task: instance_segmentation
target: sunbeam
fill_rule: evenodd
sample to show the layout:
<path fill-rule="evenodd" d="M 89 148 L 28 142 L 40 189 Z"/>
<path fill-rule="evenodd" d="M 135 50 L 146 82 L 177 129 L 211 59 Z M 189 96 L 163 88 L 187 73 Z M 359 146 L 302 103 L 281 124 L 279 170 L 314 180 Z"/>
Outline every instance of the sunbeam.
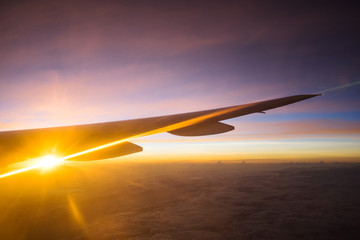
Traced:
<path fill-rule="evenodd" d="M 82 228 L 86 235 L 88 232 L 88 231 L 86 223 L 81 212 L 78 207 L 73 198 L 69 193 L 67 197 L 71 213 L 73 216 L 78 225 Z"/>
<path fill-rule="evenodd" d="M 30 166 L 19 169 L 5 173 L 0 175 L 0 178 L 3 178 L 17 174 L 28 171 L 33 169 L 53 167 L 70 159 L 96 151 L 120 144 L 132 139 L 146 136 L 163 132 L 168 132 L 177 129 L 187 127 L 205 120 L 225 114 L 239 109 L 243 106 L 236 106 L 221 110 L 198 117 L 188 120 L 173 124 L 163 127 L 138 134 L 122 139 L 102 145 L 89 149 L 72 154 L 59 158 L 51 156 L 46 156 L 39 158 L 39 161 L 36 161 L 36 163 Z"/>

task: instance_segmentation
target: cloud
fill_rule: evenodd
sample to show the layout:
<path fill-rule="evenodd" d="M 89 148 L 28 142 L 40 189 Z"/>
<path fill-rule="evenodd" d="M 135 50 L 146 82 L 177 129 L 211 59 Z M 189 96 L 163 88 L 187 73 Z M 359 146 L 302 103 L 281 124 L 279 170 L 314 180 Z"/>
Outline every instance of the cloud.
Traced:
<path fill-rule="evenodd" d="M 359 166 L 355 164 L 307 164 L 301 163 L 279 164 L 120 164 L 109 163 L 104 165 L 91 165 L 58 169 L 56 173 L 45 175 L 30 173 L 17 179 L 9 179 L 8 185 L 2 181 L 1 193 L 3 197 L 0 203 L 2 208 L 11 211 L 2 211 L 0 218 L 0 236 L 13 239 L 22 236 L 31 239 L 45 238 L 66 239 L 84 238 L 90 236 L 94 239 L 200 239 L 238 238 L 251 239 L 304 239 L 316 235 L 320 239 L 357 238 L 358 234 L 356 222 L 359 197 L 356 190 L 358 186 Z M 74 213 L 70 209 L 67 200 L 69 193 L 82 216 L 85 224 L 81 225 L 75 221 Z M 9 187 L 16 183 L 23 183 L 15 190 Z M 8 201 L 16 197 L 19 201 Z M 19 226 L 32 226 L 28 228 L 19 228 Z"/>

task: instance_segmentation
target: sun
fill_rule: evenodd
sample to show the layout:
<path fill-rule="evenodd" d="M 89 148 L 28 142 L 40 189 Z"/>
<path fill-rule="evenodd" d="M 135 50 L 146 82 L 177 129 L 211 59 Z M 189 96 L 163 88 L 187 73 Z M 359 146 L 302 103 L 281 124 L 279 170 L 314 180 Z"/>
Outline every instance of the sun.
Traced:
<path fill-rule="evenodd" d="M 48 170 L 54 168 L 54 167 L 60 165 L 63 161 L 64 163 L 64 159 L 60 158 L 55 157 L 57 156 L 50 155 L 46 155 L 46 156 L 39 158 L 35 165 L 38 167 L 36 168 L 40 168 L 44 170 Z"/>
<path fill-rule="evenodd" d="M 51 155 L 47 155 L 36 159 L 31 160 L 31 164 L 25 167 L 12 171 L 6 173 L 0 174 L 0 179 L 3 178 L 16 174 L 28 171 L 34 169 L 41 169 L 44 171 L 50 170 L 51 169 L 65 162 L 66 158 L 62 157 L 63 158 L 59 158 L 55 156 Z"/>

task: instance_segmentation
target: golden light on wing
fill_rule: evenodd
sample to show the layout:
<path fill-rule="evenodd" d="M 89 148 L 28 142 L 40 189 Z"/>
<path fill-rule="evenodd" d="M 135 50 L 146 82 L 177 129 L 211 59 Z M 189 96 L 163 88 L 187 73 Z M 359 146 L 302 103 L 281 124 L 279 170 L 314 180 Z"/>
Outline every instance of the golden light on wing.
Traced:
<path fill-rule="evenodd" d="M 29 166 L 19 169 L 5 173 L 0 175 L 0 178 L 4 178 L 13 175 L 31 170 L 33 169 L 54 167 L 59 164 L 67 160 L 96 151 L 110 147 L 127 141 L 132 139 L 150 135 L 158 133 L 166 132 L 185 127 L 195 124 L 213 117 L 215 117 L 235 110 L 240 107 L 232 107 L 221 110 L 188 120 L 173 124 L 160 128 L 149 131 L 116 141 L 112 142 L 89 149 L 72 154 L 60 158 L 56 158 L 51 155 L 48 155 L 40 158 Z"/>
<path fill-rule="evenodd" d="M 105 144 L 75 153 L 56 159 L 43 156 L 44 160 L 36 163 L 27 167 L 10 172 L 0 175 L 0 178 L 2 178 L 37 168 L 41 168 L 53 165 L 55 163 L 59 163 L 80 156 L 126 142 L 132 139 L 164 132 L 168 132 L 197 124 L 210 119 L 216 122 L 221 120 L 240 116 L 256 112 L 263 112 L 263 110 L 271 109 L 289 104 L 306 99 L 319 95 L 320 94 L 315 94 L 311 95 L 301 95 L 293 96 L 266 101 L 224 108 L 220 109 L 210 110 L 202 112 L 196 112 L 197 117 L 193 115 L 188 117 L 189 119 L 181 121 L 162 127 L 155 128 L 152 130 L 146 131 Z M 244 108 L 246 112 L 243 112 Z"/>
<path fill-rule="evenodd" d="M 188 120 L 173 124 L 160 128 L 159 128 L 142 133 L 126 138 L 122 139 L 102 145 L 89 149 L 69 155 L 62 158 L 60 159 L 63 161 L 83 155 L 96 151 L 110 147 L 130 140 L 133 139 L 150 135 L 164 132 L 168 132 L 173 130 L 190 126 L 201 122 L 214 117 L 219 116 L 223 114 L 229 113 L 238 109 L 239 109 L 238 105 L 237 107 L 226 108 L 226 109 L 211 113 L 198 117 Z"/>
<path fill-rule="evenodd" d="M 5 173 L 0 175 L 0 178 L 3 178 L 13 175 L 24 172 L 37 168 L 39 166 L 34 165 L 32 166 L 31 166 L 19 169 Z"/>
<path fill-rule="evenodd" d="M 31 164 L 30 166 L 19 169 L 5 173 L 0 175 L 0 178 L 8 177 L 9 176 L 27 171 L 34 169 L 42 169 L 45 171 L 55 167 L 65 161 L 63 158 L 58 158 L 52 155 L 47 155 L 42 157 L 30 160 Z"/>

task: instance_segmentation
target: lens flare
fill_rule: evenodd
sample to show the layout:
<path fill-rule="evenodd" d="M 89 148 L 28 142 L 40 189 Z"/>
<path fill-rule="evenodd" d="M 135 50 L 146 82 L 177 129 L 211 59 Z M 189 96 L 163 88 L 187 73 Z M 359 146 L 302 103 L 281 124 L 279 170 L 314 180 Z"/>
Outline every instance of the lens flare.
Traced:
<path fill-rule="evenodd" d="M 34 169 L 42 169 L 45 171 L 53 168 L 59 165 L 66 160 L 62 158 L 58 158 L 52 155 L 47 155 L 36 159 L 31 160 L 31 164 L 32 163 L 30 166 L 19 169 L 2 174 L 0 174 L 0 178 L 4 178 L 12 175 L 28 171 Z"/>
<path fill-rule="evenodd" d="M 189 126 L 200 122 L 213 117 L 219 116 L 225 113 L 231 112 L 242 107 L 240 106 L 237 106 L 224 109 L 198 117 L 180 122 L 146 132 L 132 136 L 102 145 L 89 149 L 72 154 L 59 158 L 49 155 L 39 158 L 37 162 L 30 166 L 5 173 L 0 175 L 0 179 L 16 174 L 28 171 L 34 169 L 41 168 L 45 169 L 51 167 L 53 167 L 69 159 L 89 153 L 113 146 L 124 142 L 132 139 L 146 136 L 163 132 L 168 132 L 177 129 Z"/>
<path fill-rule="evenodd" d="M 64 161 L 62 158 L 58 158 L 52 155 L 47 155 L 39 159 L 35 165 L 37 165 L 37 168 L 41 168 L 45 170 L 47 170 L 55 167 L 60 164 Z"/>

